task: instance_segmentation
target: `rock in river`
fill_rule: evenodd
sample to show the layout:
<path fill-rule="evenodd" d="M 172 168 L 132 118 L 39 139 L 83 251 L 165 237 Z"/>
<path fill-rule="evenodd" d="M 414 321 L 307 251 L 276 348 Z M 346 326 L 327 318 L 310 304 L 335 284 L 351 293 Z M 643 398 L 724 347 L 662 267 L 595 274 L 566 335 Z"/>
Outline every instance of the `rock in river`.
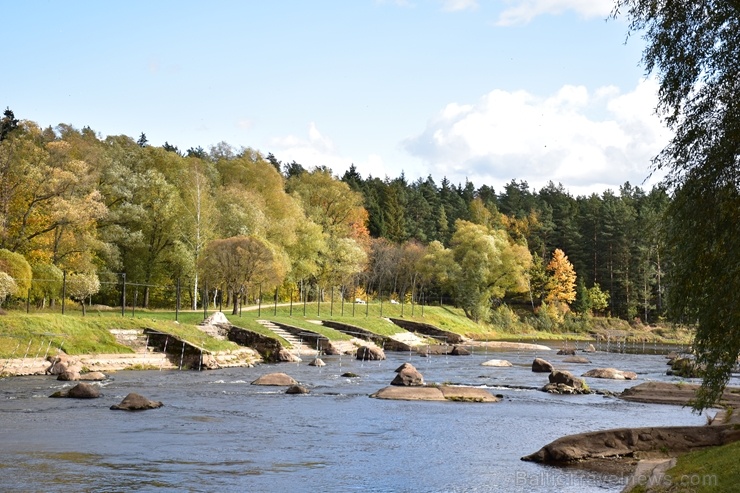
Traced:
<path fill-rule="evenodd" d="M 277 372 L 264 375 L 250 383 L 253 385 L 282 386 L 289 386 L 296 385 L 298 382 L 288 375 L 284 373 Z"/>
<path fill-rule="evenodd" d="M 159 401 L 153 401 L 136 393 L 129 393 L 119 404 L 111 406 L 110 410 L 126 410 L 131 411 L 155 409 L 163 406 L 163 403 Z"/>

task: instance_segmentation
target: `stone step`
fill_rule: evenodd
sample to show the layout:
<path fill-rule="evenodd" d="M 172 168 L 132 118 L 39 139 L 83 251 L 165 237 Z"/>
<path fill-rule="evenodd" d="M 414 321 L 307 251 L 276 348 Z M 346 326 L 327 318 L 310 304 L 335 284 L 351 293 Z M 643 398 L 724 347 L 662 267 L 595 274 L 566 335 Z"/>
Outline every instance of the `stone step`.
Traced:
<path fill-rule="evenodd" d="M 306 354 L 317 353 L 316 349 L 304 343 L 301 338 L 289 332 L 275 324 L 267 320 L 257 320 L 258 323 L 267 328 L 287 341 L 291 346 L 291 351 L 301 354 Z"/>

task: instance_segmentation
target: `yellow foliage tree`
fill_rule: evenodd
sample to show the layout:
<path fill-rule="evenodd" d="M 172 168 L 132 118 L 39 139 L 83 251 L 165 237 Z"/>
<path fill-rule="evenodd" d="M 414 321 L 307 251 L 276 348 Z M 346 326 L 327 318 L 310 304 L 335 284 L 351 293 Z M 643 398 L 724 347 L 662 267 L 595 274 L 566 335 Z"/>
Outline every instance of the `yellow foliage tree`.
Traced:
<path fill-rule="evenodd" d="M 547 294 L 545 300 L 548 303 L 560 304 L 567 311 L 568 305 L 574 301 L 576 297 L 576 273 L 573 266 L 568 259 L 564 252 L 560 249 L 556 249 L 546 269 L 549 275 L 546 285 Z"/>

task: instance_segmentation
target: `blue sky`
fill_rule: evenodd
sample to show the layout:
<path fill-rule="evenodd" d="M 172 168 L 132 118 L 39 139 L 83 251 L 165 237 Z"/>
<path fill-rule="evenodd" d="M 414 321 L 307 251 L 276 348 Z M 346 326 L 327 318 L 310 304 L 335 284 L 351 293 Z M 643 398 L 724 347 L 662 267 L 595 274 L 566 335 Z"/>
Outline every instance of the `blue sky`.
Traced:
<path fill-rule="evenodd" d="M 444 176 L 452 182 L 493 186 L 498 192 L 511 179 L 526 180 L 535 190 L 554 180 L 576 195 L 618 188 L 625 180 L 640 186 L 648 175 L 650 159 L 666 144 L 669 134 L 654 114 L 656 87 L 639 64 L 644 42 L 637 36 L 627 40 L 624 20 L 608 20 L 612 0 L 321 0 L 165 1 L 0 0 L 5 48 L 0 53 L 0 106 L 44 127 L 65 123 L 80 128 L 87 125 L 102 136 L 124 134 L 137 138 L 143 131 L 152 145 L 172 144 L 184 149 L 226 142 L 235 148 L 251 147 L 285 162 L 294 160 L 309 168 L 324 164 L 340 175 L 353 163 L 364 177 L 396 177 L 403 171 L 410 181 L 431 175 L 439 185 Z"/>

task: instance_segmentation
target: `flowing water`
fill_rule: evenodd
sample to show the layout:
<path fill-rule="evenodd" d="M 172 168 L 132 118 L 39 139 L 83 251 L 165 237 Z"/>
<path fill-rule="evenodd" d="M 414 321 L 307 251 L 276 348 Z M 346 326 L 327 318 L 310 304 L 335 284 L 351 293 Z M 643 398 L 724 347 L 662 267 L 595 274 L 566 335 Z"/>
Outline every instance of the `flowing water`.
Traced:
<path fill-rule="evenodd" d="M 101 385 L 102 397 L 94 400 L 50 399 L 49 394 L 71 384 L 46 377 L 15 377 L 0 380 L 0 492 L 282 492 L 286 491 L 431 492 L 619 492 L 628 478 L 524 462 L 519 459 L 566 434 L 619 427 L 705 424 L 705 418 L 677 406 L 631 403 L 600 395 L 560 396 L 517 387 L 540 387 L 547 382 L 547 374 L 531 373 L 531 360 L 538 355 L 578 375 L 593 367 L 614 367 L 639 373 L 637 382 L 586 379 L 592 388 L 619 391 L 647 380 L 679 380 L 665 375 L 665 356 L 599 352 L 589 355 L 592 365 L 567 364 L 553 351 L 490 351 L 476 348 L 474 355 L 420 357 L 414 354 L 387 352 L 387 361 L 362 363 L 345 356 L 324 356 L 327 367 L 319 368 L 300 363 L 205 371 L 119 371 Z M 483 386 L 504 398 L 495 404 L 393 401 L 368 398 L 371 393 L 389 384 L 397 367 L 409 360 L 430 382 Z M 275 371 L 287 373 L 311 390 L 308 395 L 285 395 L 284 388 L 249 385 L 259 376 Z M 109 410 L 131 391 L 166 404 L 161 408 L 137 413 Z M 493 358 L 514 362 L 511 368 L 484 367 L 479 364 Z M 355 372 L 359 378 L 340 377 L 343 372 Z"/>

